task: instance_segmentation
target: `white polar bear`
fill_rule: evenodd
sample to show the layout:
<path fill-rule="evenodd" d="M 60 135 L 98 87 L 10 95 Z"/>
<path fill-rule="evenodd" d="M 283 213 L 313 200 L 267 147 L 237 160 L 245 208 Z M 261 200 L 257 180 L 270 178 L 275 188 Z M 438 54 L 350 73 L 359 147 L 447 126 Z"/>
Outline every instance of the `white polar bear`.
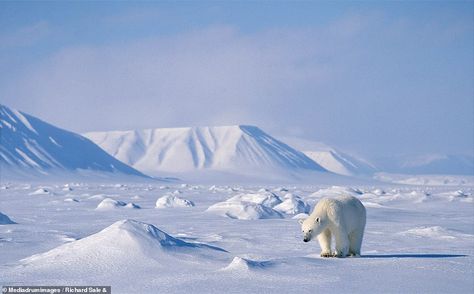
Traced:
<path fill-rule="evenodd" d="M 362 242 L 366 221 L 366 211 L 364 206 L 357 198 L 350 196 L 341 196 L 334 198 L 324 198 L 319 201 L 315 207 L 312 213 L 306 220 L 298 220 L 302 226 L 302 231 L 304 235 L 304 242 L 308 242 L 315 236 L 317 236 L 321 249 L 321 257 L 346 257 L 347 255 L 356 256 L 360 256 Z M 331 252 L 331 241 L 333 235 L 335 239 L 335 251 Z"/>

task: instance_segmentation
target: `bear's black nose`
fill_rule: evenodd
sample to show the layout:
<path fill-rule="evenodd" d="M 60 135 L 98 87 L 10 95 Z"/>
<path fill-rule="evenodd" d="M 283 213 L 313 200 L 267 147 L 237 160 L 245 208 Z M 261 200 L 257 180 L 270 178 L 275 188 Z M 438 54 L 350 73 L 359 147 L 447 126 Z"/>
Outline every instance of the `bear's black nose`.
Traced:
<path fill-rule="evenodd" d="M 307 239 L 302 240 L 305 242 L 306 242 L 310 241 Z"/>

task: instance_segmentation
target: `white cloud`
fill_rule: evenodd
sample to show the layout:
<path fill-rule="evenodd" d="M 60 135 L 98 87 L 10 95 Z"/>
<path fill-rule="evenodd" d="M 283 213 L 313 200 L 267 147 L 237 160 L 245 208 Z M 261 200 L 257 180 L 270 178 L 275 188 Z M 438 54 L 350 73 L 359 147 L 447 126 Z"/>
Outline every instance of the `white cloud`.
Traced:
<path fill-rule="evenodd" d="M 438 28 L 430 31 L 424 27 L 421 31 L 408 22 L 388 22 L 377 14 L 366 16 L 354 14 L 327 25 L 309 28 L 279 28 L 248 33 L 231 26 L 217 26 L 170 35 L 100 45 L 65 48 L 50 58 L 32 66 L 29 73 L 2 91 L 5 98 L 15 101 L 12 105 L 71 130 L 82 131 L 201 125 L 256 124 L 273 133 L 296 133 L 344 146 L 350 146 L 362 153 L 380 149 L 390 152 L 403 148 L 410 150 L 411 146 L 430 147 L 430 143 L 419 135 L 421 129 L 434 141 L 449 142 L 449 136 L 456 136 L 445 130 L 455 129 L 464 136 L 472 128 L 462 121 L 469 119 L 469 114 L 439 123 L 436 118 L 447 112 L 451 114 L 466 113 L 467 103 L 453 103 L 452 98 L 462 102 L 466 93 L 461 86 L 457 97 L 444 97 L 441 90 L 456 87 L 457 80 L 444 79 L 442 83 L 428 84 L 429 80 L 439 80 L 445 75 L 430 68 L 435 66 L 452 42 L 438 36 Z M 418 111 L 426 102 L 431 104 L 429 112 Z M 448 136 L 439 141 L 436 136 L 442 133 Z M 463 38 L 467 34 L 460 32 L 457 38 Z M 461 146 L 468 146 L 470 138 Z M 452 65 L 448 64 L 443 67 L 448 70 Z M 406 142 L 404 148 L 398 142 Z"/>
<path fill-rule="evenodd" d="M 284 105 L 290 99 L 296 101 L 300 98 L 292 95 L 300 88 L 314 87 L 331 76 L 331 71 L 324 65 L 313 64 L 312 57 L 317 49 L 317 39 L 311 39 L 311 33 L 295 34 L 291 32 L 275 33 L 262 33 L 248 36 L 231 27 L 214 27 L 171 37 L 153 38 L 130 43 L 123 46 L 83 47 L 65 49 L 37 68 L 24 80 L 22 96 L 32 101 L 39 108 L 62 104 L 62 111 L 87 111 L 97 115 L 105 113 L 123 113 L 135 108 L 141 111 L 128 113 L 133 119 L 127 125 L 134 128 L 133 122 L 150 126 L 155 125 L 237 123 L 238 117 L 244 119 L 255 117 L 261 120 L 272 116 L 268 104 Z M 102 124 L 107 128 L 117 125 L 124 127 L 121 116 L 110 115 Z M 98 116 L 92 122 L 87 128 L 97 127 Z"/>

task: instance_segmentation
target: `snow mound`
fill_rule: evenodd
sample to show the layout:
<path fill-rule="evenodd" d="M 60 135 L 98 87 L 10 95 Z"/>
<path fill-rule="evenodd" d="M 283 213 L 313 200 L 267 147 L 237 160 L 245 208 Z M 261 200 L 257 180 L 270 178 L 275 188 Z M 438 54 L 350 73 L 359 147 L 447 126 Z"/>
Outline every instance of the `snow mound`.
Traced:
<path fill-rule="evenodd" d="M 29 194 L 30 195 L 49 195 L 53 193 L 49 190 L 45 188 L 40 188 Z"/>
<path fill-rule="evenodd" d="M 248 220 L 264 219 L 275 218 L 280 218 L 284 217 L 279 213 L 271 208 L 258 204 L 247 202 L 248 203 L 230 202 L 221 202 L 213 205 L 206 210 L 210 212 L 215 212 L 223 216 L 235 219 Z"/>
<path fill-rule="evenodd" d="M 16 224 L 15 222 L 11 220 L 8 216 L 0 212 L 0 225 L 11 224 Z"/>
<path fill-rule="evenodd" d="M 70 271 L 82 273 L 120 271 L 128 272 L 137 265 L 141 267 L 151 266 L 158 267 L 184 262 L 188 259 L 195 264 L 198 257 L 218 257 L 218 254 L 227 252 L 223 249 L 204 244 L 190 243 L 171 236 L 153 225 L 133 220 L 120 220 L 97 233 L 73 242 L 62 245 L 47 252 L 35 255 L 21 260 L 24 266 L 35 271 L 39 269 L 48 270 L 55 270 L 61 273 Z"/>
<path fill-rule="evenodd" d="M 266 219 L 275 218 L 283 218 L 282 214 L 276 211 L 269 207 L 263 205 L 250 202 L 246 202 L 224 201 L 225 202 L 220 202 L 213 205 L 208 208 L 207 211 L 216 213 L 220 215 L 235 219 L 246 220 Z"/>
<path fill-rule="evenodd" d="M 303 201 L 301 198 L 290 193 L 289 193 L 284 196 L 285 200 L 281 203 L 272 208 L 281 213 L 293 215 L 301 213 L 309 213 L 311 208 L 310 205 Z"/>
<path fill-rule="evenodd" d="M 280 213 L 272 208 L 282 203 L 282 200 L 275 194 L 264 189 L 260 189 L 257 193 L 249 193 L 239 194 L 230 198 L 225 201 L 217 203 L 209 207 L 206 211 L 218 213 L 220 215 L 229 217 L 234 219 L 251 220 L 259 219 L 280 218 L 284 216 Z"/>
<path fill-rule="evenodd" d="M 240 194 L 233 197 L 227 200 L 229 202 L 249 202 L 269 207 L 273 207 L 281 203 L 282 203 L 282 201 L 278 196 L 273 193 L 266 190 L 261 190 L 257 193 L 254 193 Z"/>
<path fill-rule="evenodd" d="M 100 202 L 96 208 L 96 210 L 111 210 L 124 207 L 125 208 L 139 208 L 141 207 L 133 203 L 127 203 L 122 201 L 109 198 L 106 198 Z"/>
<path fill-rule="evenodd" d="M 443 193 L 446 195 L 447 193 L 449 201 L 458 201 L 467 202 L 471 203 L 474 202 L 474 197 L 473 199 L 472 193 L 463 191 L 464 190 L 458 190 L 454 192 Z"/>
<path fill-rule="evenodd" d="M 166 195 L 164 196 L 159 198 L 156 202 L 156 208 L 161 208 L 182 207 L 192 207 L 196 205 L 191 201 L 186 199 L 184 199 L 174 195 Z"/>
<path fill-rule="evenodd" d="M 379 196 L 385 195 L 387 193 L 383 190 L 378 188 L 379 189 L 374 189 L 374 190 L 370 192 L 373 194 Z"/>
<path fill-rule="evenodd" d="M 239 257 L 234 257 L 230 264 L 221 270 L 224 271 L 241 271 L 246 272 L 251 271 L 257 269 L 264 269 L 262 268 L 267 267 L 271 264 L 268 262 L 259 262 Z"/>
<path fill-rule="evenodd" d="M 129 203 L 125 205 L 125 208 L 132 209 L 140 209 L 142 208 L 138 205 L 134 203 Z"/>
<path fill-rule="evenodd" d="M 470 193 L 462 191 L 463 190 L 458 190 L 453 193 L 454 195 L 452 196 L 463 198 L 469 197 L 470 195 Z"/>

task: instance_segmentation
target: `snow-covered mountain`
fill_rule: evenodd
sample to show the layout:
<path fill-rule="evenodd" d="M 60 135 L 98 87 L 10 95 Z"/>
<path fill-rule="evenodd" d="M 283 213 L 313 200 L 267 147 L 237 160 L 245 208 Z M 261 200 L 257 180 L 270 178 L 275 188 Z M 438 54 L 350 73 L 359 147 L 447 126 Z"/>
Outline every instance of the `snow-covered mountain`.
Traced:
<path fill-rule="evenodd" d="M 110 154 L 125 163 L 143 172 L 151 175 L 164 172 L 179 173 L 185 173 L 199 171 L 213 171 L 249 174 L 248 173 L 265 171 L 272 172 L 327 171 L 302 153 L 273 138 L 255 126 L 235 126 L 207 127 L 173 128 L 150 129 L 137 131 L 119 131 L 87 133 L 83 134 L 100 146 Z"/>
<path fill-rule="evenodd" d="M 384 172 L 398 173 L 403 174 L 415 174 L 422 175 L 433 174 L 466 175 L 474 176 L 474 156 L 464 155 L 431 154 L 430 154 L 419 156 L 400 156 L 382 157 L 377 159 L 377 164 L 381 167 Z"/>
<path fill-rule="evenodd" d="M 82 176 L 93 175 L 102 175 L 106 176 L 117 175 L 127 175 L 142 177 L 147 176 L 114 158 L 88 139 L 82 136 L 56 127 L 28 114 L 0 105 L 0 172 L 3 179 L 8 178 L 44 176 L 67 176 L 71 174 Z"/>
<path fill-rule="evenodd" d="M 342 152 L 332 149 L 330 150 L 321 150 L 303 151 L 303 153 L 320 165 L 328 170 L 337 174 L 349 176 L 364 175 L 370 175 L 377 171 L 375 167 L 366 161 L 356 158 Z"/>
<path fill-rule="evenodd" d="M 377 169 L 373 164 L 366 160 L 346 153 L 326 145 L 322 143 L 298 138 L 289 138 L 287 137 L 283 140 L 293 147 L 303 152 L 307 156 L 324 168 L 334 173 L 347 176 L 371 175 L 377 171 Z"/>

